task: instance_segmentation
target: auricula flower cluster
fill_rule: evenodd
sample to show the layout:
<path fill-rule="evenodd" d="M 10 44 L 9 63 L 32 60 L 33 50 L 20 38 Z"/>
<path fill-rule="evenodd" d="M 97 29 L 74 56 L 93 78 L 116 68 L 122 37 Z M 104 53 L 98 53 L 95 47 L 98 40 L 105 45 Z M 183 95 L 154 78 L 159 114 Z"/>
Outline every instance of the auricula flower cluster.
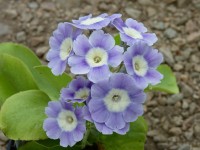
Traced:
<path fill-rule="evenodd" d="M 60 139 L 60 145 L 64 147 L 71 146 L 82 140 L 85 136 L 89 136 L 85 133 L 90 130 L 91 126 L 86 127 L 86 123 L 93 124 L 96 130 L 104 134 L 111 134 L 116 133 L 124 135 L 129 131 L 130 123 L 136 121 L 138 117 L 143 114 L 143 104 L 147 98 L 144 90 L 149 84 L 154 85 L 158 84 L 164 76 L 156 70 L 163 60 L 163 55 L 151 46 L 158 40 L 154 33 L 147 33 L 147 28 L 141 23 L 129 18 L 124 22 L 121 18 L 122 14 L 114 14 L 110 16 L 107 14 L 102 14 L 93 18 L 92 15 L 85 16 L 71 22 L 60 23 L 50 39 L 50 49 L 47 55 L 49 62 L 48 66 L 50 67 L 54 75 L 61 75 L 68 67 L 73 75 L 74 73 L 74 79 L 65 87 L 61 91 L 59 101 L 50 101 L 44 112 L 49 116 L 45 119 L 43 127 L 48 137 L 52 139 Z M 116 45 L 114 38 L 111 34 L 107 33 L 103 30 L 105 27 L 116 28 L 119 32 L 121 40 L 121 45 Z M 89 35 L 84 34 L 84 30 L 90 30 Z"/>

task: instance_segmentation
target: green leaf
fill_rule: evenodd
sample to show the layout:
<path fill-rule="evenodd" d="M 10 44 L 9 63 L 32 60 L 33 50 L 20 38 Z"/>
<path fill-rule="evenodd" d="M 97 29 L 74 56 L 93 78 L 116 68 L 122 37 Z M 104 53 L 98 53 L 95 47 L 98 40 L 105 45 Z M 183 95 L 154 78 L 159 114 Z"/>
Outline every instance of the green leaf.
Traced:
<path fill-rule="evenodd" d="M 82 150 L 80 148 L 76 146 L 65 148 L 60 146 L 50 147 L 46 147 L 34 141 L 30 142 L 29 142 L 19 148 L 19 150 Z"/>
<path fill-rule="evenodd" d="M 34 74 L 34 70 L 33 68 L 34 66 L 38 66 L 42 64 L 41 63 L 37 56 L 33 53 L 33 51 L 23 45 L 12 43 L 1 43 L 0 46 L 0 54 L 8 54 L 18 58 L 25 63 L 33 74 Z"/>
<path fill-rule="evenodd" d="M 33 140 L 46 139 L 47 137 L 42 127 L 43 126 L 43 122 L 46 117 L 45 113 L 45 108 L 48 104 L 49 98 L 46 94 L 41 91 L 37 90 L 27 90 L 29 91 L 24 91 L 11 96 L 5 102 L 2 106 L 0 114 L 0 127 L 7 137 L 14 140 Z"/>
<path fill-rule="evenodd" d="M 117 34 L 116 36 L 115 34 L 114 40 L 115 38 L 115 43 L 116 45 L 120 45 L 121 43 L 121 39 L 119 34 Z"/>
<path fill-rule="evenodd" d="M 144 143 L 145 145 L 147 131 L 148 129 L 146 121 L 141 117 L 139 117 L 136 121 L 130 124 L 130 131 L 124 135 L 115 134 L 115 133 L 111 135 L 101 135 L 100 139 L 99 143 L 100 142 L 105 149 L 106 150 L 144 150 Z"/>
<path fill-rule="evenodd" d="M 176 78 L 171 69 L 168 65 L 160 65 L 157 69 L 162 75 L 163 73 L 164 78 L 160 81 L 162 82 L 156 85 L 149 85 L 147 89 L 144 90 L 146 91 L 158 91 L 165 92 L 173 94 L 175 94 L 179 93 L 179 89 L 176 81 Z"/>
<path fill-rule="evenodd" d="M 0 54 L 0 105 L 10 96 L 20 91 L 23 91 L 33 89 L 38 89 L 34 79 L 31 73 L 26 65 L 19 59 L 10 55 L 6 54 Z"/>
<path fill-rule="evenodd" d="M 60 92 L 60 91 L 63 87 L 67 86 L 67 84 L 73 79 L 70 76 L 65 73 L 61 74 L 63 75 L 57 76 L 53 75 L 51 71 L 48 67 L 44 66 L 39 66 L 35 67 L 36 70 L 39 75 L 39 78 L 36 78 L 39 88 L 47 94 L 51 99 L 52 100 L 58 100 Z"/>

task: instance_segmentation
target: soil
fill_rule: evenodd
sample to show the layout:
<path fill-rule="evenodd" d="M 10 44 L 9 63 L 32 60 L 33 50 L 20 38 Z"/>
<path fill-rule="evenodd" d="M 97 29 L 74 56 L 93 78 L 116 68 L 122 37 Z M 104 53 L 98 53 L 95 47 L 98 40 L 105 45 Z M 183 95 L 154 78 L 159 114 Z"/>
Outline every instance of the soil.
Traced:
<path fill-rule="evenodd" d="M 114 13 L 119 13 L 123 14 L 123 19 L 129 18 L 133 18 L 144 23 L 148 30 L 157 34 L 159 40 L 154 47 L 160 50 L 163 54 L 165 58 L 165 63 L 171 66 L 176 76 L 180 90 L 179 94 L 172 95 L 157 92 L 148 94 L 148 98 L 144 105 L 145 112 L 144 116 L 148 122 L 149 126 L 148 136 L 145 148 L 147 150 L 200 150 L 200 63 L 200 0 L 113 0 L 50 0 L 46 1 L 38 0 L 0 0 L 0 42 L 15 42 L 24 44 L 29 47 L 40 57 L 42 62 L 46 64 L 45 56 L 49 48 L 48 42 L 49 38 L 59 22 L 68 21 L 90 13 L 96 15 L 103 13 L 113 14 Z M 5 150 L 5 144 L 7 139 L 1 132 L 0 137 L 0 150 Z"/>

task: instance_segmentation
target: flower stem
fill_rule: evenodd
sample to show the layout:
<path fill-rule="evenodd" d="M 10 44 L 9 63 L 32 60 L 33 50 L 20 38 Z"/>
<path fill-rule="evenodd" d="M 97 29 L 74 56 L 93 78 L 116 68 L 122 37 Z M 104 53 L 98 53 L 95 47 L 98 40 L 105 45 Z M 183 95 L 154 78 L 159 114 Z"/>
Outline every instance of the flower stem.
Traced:
<path fill-rule="evenodd" d="M 87 144 L 87 140 L 89 136 L 91 128 L 90 129 L 90 125 L 89 127 L 86 131 L 83 138 L 81 145 L 81 149 L 84 149 Z"/>

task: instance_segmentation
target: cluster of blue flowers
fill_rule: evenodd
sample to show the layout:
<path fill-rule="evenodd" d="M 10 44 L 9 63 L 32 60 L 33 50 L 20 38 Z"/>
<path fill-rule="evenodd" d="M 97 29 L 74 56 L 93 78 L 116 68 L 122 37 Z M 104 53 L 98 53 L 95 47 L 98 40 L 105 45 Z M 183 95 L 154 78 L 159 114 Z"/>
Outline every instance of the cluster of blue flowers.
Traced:
<path fill-rule="evenodd" d="M 48 117 L 44 122 L 44 129 L 48 137 L 52 139 L 60 139 L 60 145 L 64 147 L 71 146 L 82 140 L 86 131 L 86 120 L 94 124 L 97 130 L 104 134 L 111 134 L 115 132 L 122 135 L 129 131 L 130 123 L 134 121 L 143 114 L 143 104 L 146 98 L 144 90 L 149 84 L 153 85 L 158 84 L 163 77 L 156 69 L 163 60 L 162 54 L 155 49 L 151 47 L 157 40 L 155 33 L 146 33 L 147 31 L 143 24 L 129 18 L 124 22 L 121 18 L 121 14 L 114 14 L 110 16 L 106 14 L 102 14 L 93 18 L 92 15 L 81 17 L 77 20 L 73 20 L 72 23 L 60 23 L 50 39 L 50 50 L 47 55 L 48 65 L 52 70 L 55 75 L 59 75 L 63 73 L 68 65 L 72 73 L 76 75 L 87 75 L 85 76 L 78 76 L 66 87 L 62 89 L 59 101 L 55 101 L 49 102 L 48 107 L 44 110 Z M 117 29 L 123 42 L 124 47 L 116 45 L 113 36 L 103 31 L 102 27 L 111 26 Z M 73 103 L 83 103 L 84 107 L 74 107 Z M 89 37 L 84 34 L 84 30 L 91 30 Z M 122 65 L 126 68 L 126 73 L 120 72 Z"/>

